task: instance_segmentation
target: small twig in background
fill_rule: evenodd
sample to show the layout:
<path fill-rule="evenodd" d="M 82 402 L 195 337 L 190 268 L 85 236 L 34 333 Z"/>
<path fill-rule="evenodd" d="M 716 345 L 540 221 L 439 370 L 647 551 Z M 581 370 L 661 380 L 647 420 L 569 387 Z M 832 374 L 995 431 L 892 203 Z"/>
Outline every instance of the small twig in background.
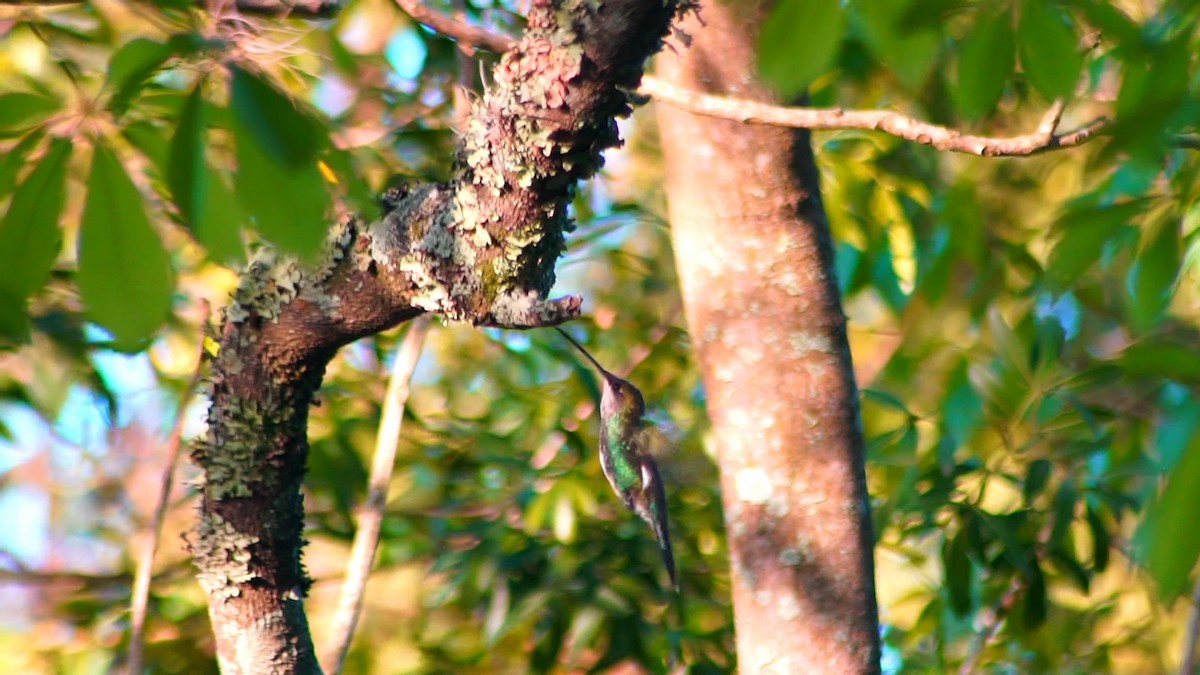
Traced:
<path fill-rule="evenodd" d="M 452 38 L 470 47 L 481 46 L 502 54 L 516 44 L 516 40 L 509 36 L 467 23 L 426 5 L 420 0 L 395 0 L 396 4 L 414 20 L 445 36 Z"/>
<path fill-rule="evenodd" d="M 856 110 L 785 107 L 758 102 L 711 95 L 684 89 L 654 77 L 645 76 L 638 92 L 655 100 L 692 113 L 739 122 L 819 130 L 835 130 L 854 129 L 882 131 L 895 136 L 943 150 L 990 157 L 1005 156 L 1026 156 L 1054 149 L 1082 145 L 1095 137 L 1110 125 L 1107 119 L 1099 118 L 1074 131 L 1058 134 L 1053 132 L 1062 113 L 1062 102 L 1055 102 L 1035 132 L 1018 136 L 1002 138 L 969 135 L 946 127 L 921 121 L 897 112 L 884 110 Z"/>
<path fill-rule="evenodd" d="M 1180 675 L 1194 675 L 1197 667 L 1196 651 L 1198 638 L 1200 638 L 1200 579 L 1198 581 L 1191 599 L 1192 603 L 1184 644 L 1184 650 L 1180 670 Z"/>
<path fill-rule="evenodd" d="M 979 659 L 985 649 L 1000 629 L 1016 601 L 1020 585 L 1015 579 L 1001 599 L 998 607 L 985 610 L 981 627 L 970 647 L 969 654 L 959 670 L 960 675 L 970 675 L 976 671 Z"/>
<path fill-rule="evenodd" d="M 402 343 L 396 354 L 384 399 L 369 479 L 367 497 L 358 514 L 357 530 L 352 546 L 346 574 L 333 618 L 325 667 L 327 674 L 338 675 L 342 670 L 362 607 L 363 595 L 373 562 L 377 546 L 402 425 L 403 413 L 409 394 L 409 384 L 430 326 L 430 318 L 426 315 L 412 320 Z"/>
<path fill-rule="evenodd" d="M 161 532 L 174 481 L 174 474 L 181 451 L 181 441 L 187 406 L 199 383 L 205 361 L 205 348 L 206 328 L 210 315 L 208 303 L 204 301 L 200 325 L 200 342 L 195 370 L 181 396 L 175 421 L 165 447 L 166 462 L 161 479 L 159 494 L 150 525 L 149 539 L 138 563 L 131 595 L 131 620 L 127 670 L 130 675 L 138 675 L 142 672 L 145 626 L 154 561 L 161 536 Z"/>

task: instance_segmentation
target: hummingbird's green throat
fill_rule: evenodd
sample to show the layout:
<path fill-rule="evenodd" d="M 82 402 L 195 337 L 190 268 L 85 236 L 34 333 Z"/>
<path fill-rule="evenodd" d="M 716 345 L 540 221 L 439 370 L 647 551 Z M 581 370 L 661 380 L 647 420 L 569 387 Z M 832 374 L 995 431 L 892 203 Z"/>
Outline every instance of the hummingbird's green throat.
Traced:
<path fill-rule="evenodd" d="M 664 486 L 656 464 L 649 452 L 649 424 L 644 420 L 645 406 L 641 392 L 629 382 L 609 372 L 581 345 L 565 331 L 556 326 L 556 330 L 578 350 L 600 372 L 602 384 L 601 404 L 600 453 L 601 466 L 607 479 L 626 507 L 639 515 L 651 528 L 658 542 L 673 587 L 678 591 L 678 586 L 668 526 L 666 500 Z"/>

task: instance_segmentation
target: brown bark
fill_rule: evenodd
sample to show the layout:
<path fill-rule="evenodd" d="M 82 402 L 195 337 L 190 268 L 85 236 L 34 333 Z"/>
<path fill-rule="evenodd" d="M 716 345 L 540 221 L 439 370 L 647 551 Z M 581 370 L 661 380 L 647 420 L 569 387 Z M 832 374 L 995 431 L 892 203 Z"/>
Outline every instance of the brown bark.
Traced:
<path fill-rule="evenodd" d="M 470 323 L 519 328 L 556 324 L 579 315 L 579 298 L 548 300 L 575 182 L 592 174 L 601 164 L 600 152 L 618 142 L 614 117 L 629 112 L 629 94 L 683 2 L 652 0 L 534 0 L 524 37 L 499 61 L 488 94 L 476 104 L 463 134 L 454 180 L 447 184 L 424 184 L 393 192 L 388 215 L 372 223 L 350 219 L 333 228 L 323 260 L 310 267 L 265 251 L 246 269 L 226 314 L 212 371 L 208 432 L 192 454 L 204 472 L 198 521 L 190 541 L 202 585 L 208 595 L 220 666 L 225 673 L 319 672 L 302 604 L 309 582 L 300 559 L 304 516 L 301 488 L 307 458 L 306 417 L 328 361 L 340 346 L 428 311 Z"/>
<path fill-rule="evenodd" d="M 879 645 L 873 577 L 872 537 L 863 466 L 863 444 L 845 323 L 834 274 L 833 253 L 807 133 L 699 116 L 660 104 L 658 114 L 666 163 L 670 221 L 689 327 L 702 369 L 717 442 L 729 542 L 739 665 L 746 673 L 871 673 L 879 670 Z M 706 3 L 698 20 L 687 20 L 680 28 L 694 38 L 690 47 L 659 58 L 659 75 L 685 89 L 770 102 L 768 91 L 755 81 L 754 45 L 762 7 Z"/>

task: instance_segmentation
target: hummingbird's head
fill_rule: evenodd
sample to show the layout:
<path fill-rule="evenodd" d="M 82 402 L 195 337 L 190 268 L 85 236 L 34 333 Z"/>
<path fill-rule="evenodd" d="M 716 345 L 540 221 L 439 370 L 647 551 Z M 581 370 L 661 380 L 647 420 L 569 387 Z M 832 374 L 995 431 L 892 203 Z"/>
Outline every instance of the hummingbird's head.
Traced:
<path fill-rule="evenodd" d="M 601 406 L 601 413 L 604 418 L 613 416 L 639 418 L 645 413 L 645 404 L 641 392 L 629 382 L 606 371 L 602 371 L 603 378 Z"/>

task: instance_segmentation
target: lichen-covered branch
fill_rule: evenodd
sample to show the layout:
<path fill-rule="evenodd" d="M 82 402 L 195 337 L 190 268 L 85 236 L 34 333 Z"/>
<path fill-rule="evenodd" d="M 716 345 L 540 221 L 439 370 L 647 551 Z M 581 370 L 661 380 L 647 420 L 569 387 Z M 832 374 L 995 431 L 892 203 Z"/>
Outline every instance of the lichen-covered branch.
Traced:
<path fill-rule="evenodd" d="M 302 604 L 309 583 L 300 559 L 304 513 L 300 490 L 307 462 L 307 413 L 330 357 L 344 344 L 427 312 L 478 325 L 523 328 L 560 323 L 579 315 L 580 298 L 548 298 L 569 221 L 566 214 L 576 183 L 601 167 L 601 151 L 618 143 L 615 118 L 631 111 L 628 93 L 637 87 L 646 58 L 658 50 L 674 16 L 691 6 L 676 0 L 533 0 L 525 35 L 505 54 L 494 72 L 492 86 L 474 106 L 456 160 L 455 178 L 446 184 L 421 184 L 391 191 L 386 197 L 387 214 L 373 221 L 348 217 L 331 230 L 322 260 L 311 267 L 265 251 L 248 266 L 225 316 L 212 369 L 208 434 L 194 448 L 193 458 L 204 471 L 198 523 L 188 539 L 208 597 L 220 664 L 225 673 L 319 672 Z"/>

